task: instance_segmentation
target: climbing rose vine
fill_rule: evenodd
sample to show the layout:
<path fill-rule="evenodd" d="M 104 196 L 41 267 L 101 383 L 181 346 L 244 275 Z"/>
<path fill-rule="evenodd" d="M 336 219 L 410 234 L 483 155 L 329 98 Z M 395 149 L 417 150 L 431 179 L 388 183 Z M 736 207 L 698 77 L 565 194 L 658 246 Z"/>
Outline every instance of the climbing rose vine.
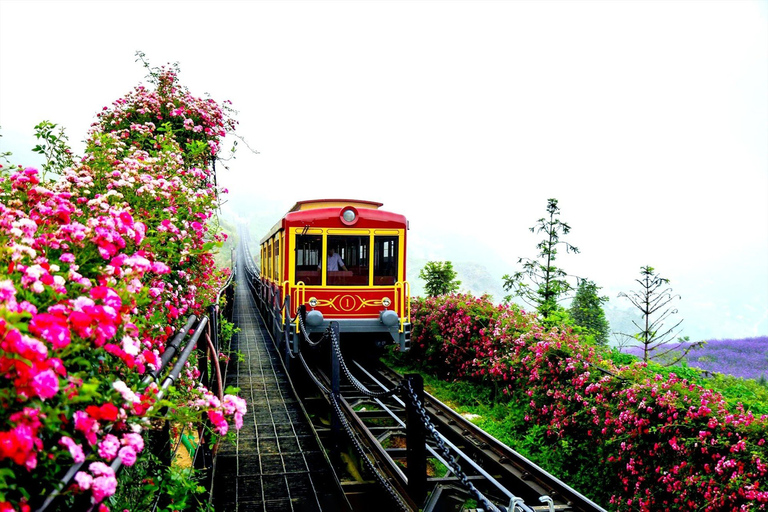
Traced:
<path fill-rule="evenodd" d="M 64 472 L 75 463 L 83 463 L 69 489 L 57 489 L 65 493 L 89 493 L 93 503 L 100 503 L 115 493 L 118 484 L 111 464 L 118 456 L 124 465 L 131 466 L 144 454 L 144 433 L 155 412 L 157 386 L 142 386 L 142 378 L 158 364 L 167 341 L 190 314 L 203 315 L 227 275 L 214 269 L 212 250 L 224 237 L 210 229 L 220 191 L 215 188 L 211 165 L 220 148 L 221 138 L 236 126 L 214 100 L 195 98 L 179 85 L 175 70 L 161 69 L 153 75 L 156 89 L 140 86 L 102 111 L 89 134 L 84 158 L 63 171 L 58 181 L 42 181 L 38 170 L 30 168 L 0 169 L 0 484 L 0 511 L 29 510 L 55 489 Z M 190 364 L 176 384 L 184 401 L 173 405 L 204 416 L 220 436 L 241 425 L 246 403 L 235 395 L 216 396 L 199 384 L 197 369 Z"/>

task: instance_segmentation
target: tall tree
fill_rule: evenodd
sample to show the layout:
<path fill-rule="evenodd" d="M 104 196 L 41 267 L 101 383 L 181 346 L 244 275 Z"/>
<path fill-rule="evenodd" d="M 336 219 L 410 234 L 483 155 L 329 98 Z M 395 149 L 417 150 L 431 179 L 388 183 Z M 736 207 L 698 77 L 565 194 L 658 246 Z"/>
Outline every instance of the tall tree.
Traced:
<path fill-rule="evenodd" d="M 576 325 L 586 329 L 587 333 L 594 336 L 595 342 L 600 345 L 607 345 L 609 332 L 609 323 L 606 318 L 602 305 L 608 301 L 608 297 L 599 295 L 600 288 L 592 281 L 585 279 L 580 279 L 575 295 L 570 307 L 570 315 Z"/>
<path fill-rule="evenodd" d="M 622 292 L 618 296 L 628 299 L 642 314 L 642 323 L 632 322 L 640 331 L 632 335 L 624 335 L 636 339 L 643 352 L 643 361 L 655 360 L 668 365 L 673 365 L 680 361 L 693 349 L 702 346 L 703 342 L 688 345 L 688 338 L 677 338 L 681 332 L 677 330 L 683 320 L 676 321 L 671 327 L 667 328 L 663 325 L 679 311 L 671 304 L 681 296 L 672 293 L 672 288 L 668 286 L 669 279 L 661 277 L 652 266 L 645 266 L 640 269 L 641 277 L 635 281 L 640 284 L 640 290 L 627 293 Z M 674 358 L 667 357 L 674 353 Z"/>
<path fill-rule="evenodd" d="M 441 262 L 430 261 L 419 271 L 419 278 L 426 280 L 425 290 L 430 297 L 449 294 L 458 291 L 461 282 L 456 279 L 458 273 L 454 270 L 451 261 Z"/>
<path fill-rule="evenodd" d="M 545 238 L 536 246 L 539 251 L 537 259 L 519 258 L 518 264 L 522 264 L 522 269 L 512 275 L 503 276 L 505 290 L 513 292 L 504 298 L 509 301 L 513 298 L 518 297 L 531 306 L 536 308 L 539 313 L 544 318 L 559 308 L 558 302 L 565 299 L 573 287 L 568 280 L 569 276 L 565 271 L 554 264 L 558 251 L 558 246 L 564 246 L 567 252 L 579 253 L 578 248 L 565 241 L 560 240 L 560 236 L 568 234 L 571 228 L 568 224 L 561 221 L 558 217 L 560 213 L 557 199 L 549 198 L 547 206 L 548 216 L 539 219 L 536 225 L 530 228 L 531 232 L 545 233 Z"/>

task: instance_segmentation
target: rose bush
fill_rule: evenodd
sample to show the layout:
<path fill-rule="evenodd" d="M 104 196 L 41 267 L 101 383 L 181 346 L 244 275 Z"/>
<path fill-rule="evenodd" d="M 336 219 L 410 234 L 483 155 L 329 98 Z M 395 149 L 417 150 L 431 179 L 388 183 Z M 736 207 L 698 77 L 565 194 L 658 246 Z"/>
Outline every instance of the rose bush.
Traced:
<path fill-rule="evenodd" d="M 74 463 L 85 463 L 68 492 L 89 493 L 96 504 L 114 494 L 118 483 L 109 464 L 118 457 L 130 467 L 145 450 L 142 435 L 155 411 L 156 385 L 141 386 L 145 373 L 156 366 L 168 340 L 190 314 L 203 315 L 227 274 L 214 268 L 212 251 L 222 237 L 209 227 L 221 192 L 216 190 L 210 165 L 220 148 L 221 139 L 235 124 L 214 100 L 195 98 L 179 85 L 175 70 L 161 69 L 153 74 L 157 87 L 152 90 L 141 86 L 102 111 L 89 134 L 84 158 L 64 170 L 57 181 L 42 181 L 37 169 L 0 169 L 0 428 L 0 510 L 25 510 L 55 489 L 63 472 Z M 240 428 L 246 402 L 231 394 L 220 399 L 196 382 L 199 375 L 193 361 L 181 375 L 172 407 L 209 418 L 217 434 L 226 435 L 231 423 Z"/>
<path fill-rule="evenodd" d="M 496 400 L 506 400 L 510 407 L 519 407 L 534 429 L 544 429 L 540 442 L 550 443 L 553 449 L 542 451 L 555 459 L 562 451 L 558 476 L 581 484 L 579 490 L 616 510 L 658 511 L 663 510 L 768 510 L 768 447 L 766 443 L 768 417 L 756 417 L 742 407 L 730 408 L 722 395 L 659 367 L 638 363 L 619 367 L 568 329 L 545 329 L 533 316 L 514 307 L 494 306 L 488 298 L 456 295 L 414 300 L 412 305 L 413 331 L 412 351 L 401 357 L 445 378 L 471 380 L 498 390 Z"/>

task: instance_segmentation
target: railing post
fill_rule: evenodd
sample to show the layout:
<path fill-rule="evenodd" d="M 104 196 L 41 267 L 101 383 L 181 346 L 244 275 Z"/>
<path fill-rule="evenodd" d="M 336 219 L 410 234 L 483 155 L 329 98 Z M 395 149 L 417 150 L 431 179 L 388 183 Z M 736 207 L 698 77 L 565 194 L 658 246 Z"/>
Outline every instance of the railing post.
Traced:
<path fill-rule="evenodd" d="M 282 336 L 285 348 L 285 361 L 286 371 L 290 376 L 291 366 L 290 361 L 292 356 L 291 351 L 291 339 L 292 323 L 290 311 L 290 297 L 285 297 L 283 305 L 283 331 Z"/>
<path fill-rule="evenodd" d="M 208 354 L 209 348 L 205 335 L 201 335 L 198 339 L 197 345 L 198 359 L 198 368 L 200 372 L 200 382 L 204 383 L 207 388 L 211 389 L 208 370 L 209 362 Z M 207 466 L 210 453 L 207 447 L 208 444 L 204 430 L 198 439 L 199 447 L 193 456 L 193 465 L 197 470 Z M 208 307 L 209 321 L 207 327 L 211 329 L 211 341 L 215 344 L 217 324 L 216 308 L 215 304 Z M 218 364 L 218 359 L 217 354 L 211 354 L 210 364 Z M 179 434 L 181 443 L 181 437 L 184 433 L 183 429 Z M 215 390 L 217 395 L 219 390 Z M 202 457 L 198 456 L 202 453 Z"/>
<path fill-rule="evenodd" d="M 426 429 L 422 421 L 421 417 L 412 400 L 406 400 L 406 450 L 407 466 L 406 471 L 408 482 L 408 493 L 415 503 L 419 505 L 423 504 L 427 494 L 426 441 Z M 419 403 L 424 404 L 423 378 L 419 374 L 409 374 L 405 376 L 408 385 L 413 392 Z"/>
<path fill-rule="evenodd" d="M 165 418 L 160 434 L 159 444 L 161 448 L 158 458 L 161 465 L 166 469 L 170 469 L 172 462 L 171 451 L 172 453 L 172 447 L 170 427 L 170 421 Z M 166 508 L 170 503 L 170 497 L 166 494 L 161 494 L 158 503 L 159 507 Z"/>
<path fill-rule="evenodd" d="M 306 306 L 302 303 L 297 309 L 297 326 L 293 331 L 292 348 L 297 355 L 301 349 L 301 341 L 303 336 L 308 335 L 303 331 L 299 329 L 306 328 Z"/>
<path fill-rule="evenodd" d="M 210 383 L 209 381 L 208 362 L 208 345 L 205 338 L 201 336 L 201 337 L 198 341 L 198 365 L 200 373 L 200 379 L 208 388 Z M 209 323 L 211 334 L 211 340 L 215 348 L 216 347 L 217 335 L 216 337 L 217 327 L 217 321 L 215 304 L 208 307 Z M 215 359 L 210 362 L 214 364 Z M 215 354 L 211 356 L 215 358 Z"/>

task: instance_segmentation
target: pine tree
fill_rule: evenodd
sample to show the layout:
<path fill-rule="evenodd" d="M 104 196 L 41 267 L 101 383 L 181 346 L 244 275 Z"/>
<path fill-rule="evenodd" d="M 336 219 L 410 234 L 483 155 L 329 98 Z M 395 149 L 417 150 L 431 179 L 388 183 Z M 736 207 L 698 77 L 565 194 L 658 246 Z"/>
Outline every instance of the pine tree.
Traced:
<path fill-rule="evenodd" d="M 602 306 L 608 300 L 608 296 L 599 296 L 599 292 L 600 288 L 593 282 L 585 279 L 581 279 L 570 308 L 570 315 L 576 325 L 580 326 L 587 330 L 587 333 L 593 335 L 596 343 L 603 346 L 607 345 L 610 328 Z"/>
<path fill-rule="evenodd" d="M 671 305 L 675 299 L 681 299 L 680 295 L 673 295 L 671 287 L 667 287 L 670 281 L 656 273 L 654 267 L 644 266 L 641 270 L 641 278 L 635 281 L 641 285 L 640 291 L 632 291 L 628 294 L 622 292 L 618 296 L 626 298 L 642 313 L 642 324 L 632 321 L 640 331 L 633 335 L 624 335 L 636 339 L 643 352 L 643 361 L 655 360 L 668 365 L 674 365 L 685 357 L 690 351 L 703 345 L 703 342 L 687 345 L 688 337 L 678 338 L 680 333 L 677 329 L 683 320 L 679 320 L 668 329 L 663 324 L 679 311 Z"/>
<path fill-rule="evenodd" d="M 554 265 L 558 250 L 558 246 L 564 246 L 567 252 L 579 253 L 579 249 L 566 242 L 560 240 L 560 235 L 570 233 L 570 226 L 557 218 L 560 212 L 557 199 L 549 198 L 547 208 L 548 217 L 539 218 L 537 225 L 530 228 L 531 232 L 544 232 L 547 237 L 536 246 L 539 251 L 538 259 L 519 258 L 518 263 L 522 265 L 523 269 L 511 275 L 503 276 L 505 290 L 512 291 L 511 295 L 504 297 L 508 302 L 517 296 L 530 306 L 535 307 L 541 316 L 546 319 L 549 314 L 560 309 L 559 302 L 564 299 L 573 288 L 568 279 L 569 275 L 565 271 Z"/>

